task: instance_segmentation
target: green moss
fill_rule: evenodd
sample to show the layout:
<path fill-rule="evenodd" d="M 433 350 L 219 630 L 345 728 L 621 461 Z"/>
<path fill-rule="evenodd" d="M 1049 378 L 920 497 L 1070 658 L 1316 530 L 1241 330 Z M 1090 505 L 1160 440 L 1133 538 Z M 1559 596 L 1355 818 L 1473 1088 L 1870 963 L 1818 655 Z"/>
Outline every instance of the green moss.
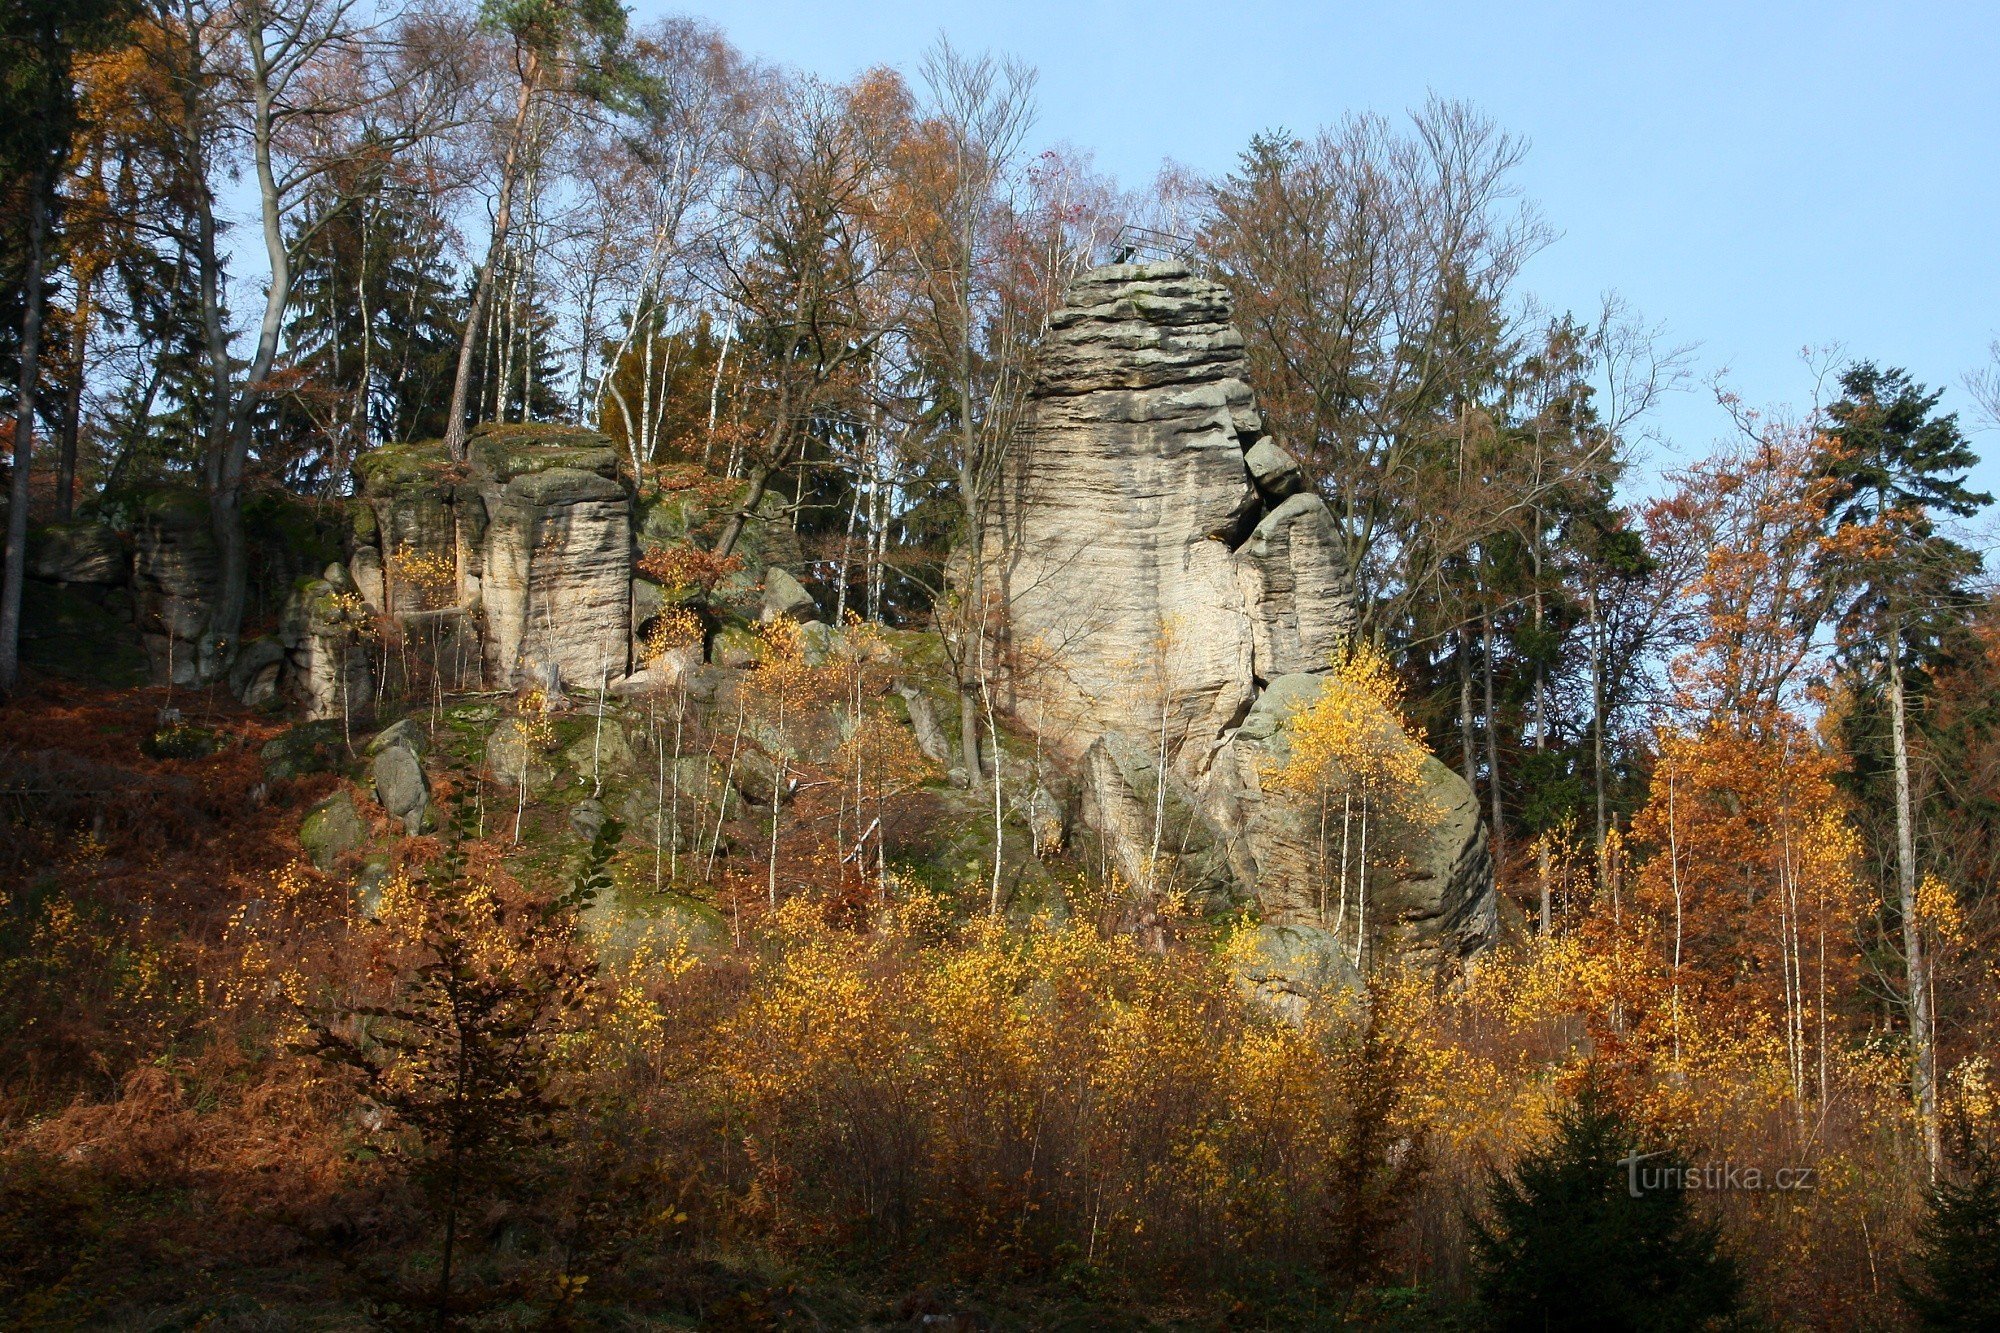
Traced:
<path fill-rule="evenodd" d="M 299 724 L 267 742 L 259 754 L 265 764 L 267 777 L 273 780 L 295 778 L 309 773 L 336 771 L 346 763 L 346 752 L 342 722 L 330 719 Z"/>
<path fill-rule="evenodd" d="M 469 448 L 474 468 L 503 481 L 519 476 L 560 468 L 571 469 L 610 478 L 618 476 L 618 451 L 607 437 L 582 428 L 550 424 L 534 423 L 484 427 L 474 435 Z"/>
<path fill-rule="evenodd" d="M 226 738 L 214 731 L 189 722 L 178 722 L 158 729 L 141 742 L 141 750 L 149 756 L 158 759 L 191 760 L 205 758 L 221 751 L 227 744 Z"/>
<path fill-rule="evenodd" d="M 391 494 L 415 486 L 440 484 L 446 481 L 454 465 L 441 442 L 432 441 L 381 445 L 362 455 L 354 464 L 354 469 L 361 479 L 364 492 L 371 495 Z"/>

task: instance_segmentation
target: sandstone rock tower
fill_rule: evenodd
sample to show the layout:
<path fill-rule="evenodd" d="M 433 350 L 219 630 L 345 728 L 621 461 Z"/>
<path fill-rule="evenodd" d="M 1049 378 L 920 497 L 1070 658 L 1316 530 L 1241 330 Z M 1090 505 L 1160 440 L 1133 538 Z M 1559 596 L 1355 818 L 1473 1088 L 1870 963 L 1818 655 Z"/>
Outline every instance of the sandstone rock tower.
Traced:
<path fill-rule="evenodd" d="M 1079 769 L 1084 817 L 1129 882 L 1157 881 L 1166 857 L 1178 885 L 1219 902 L 1254 901 L 1266 926 L 1267 984 L 1281 990 L 1302 972 L 1343 965 L 1311 905 L 1319 898 L 1298 815 L 1263 793 L 1260 776 L 1286 753 L 1286 720 L 1310 698 L 1354 625 L 1351 582 L 1333 515 L 1263 428 L 1226 289 L 1175 262 L 1102 266 L 1078 279 L 1055 315 L 1026 430 L 982 549 L 1006 612 L 1013 713 Z M 1441 817 L 1425 849 L 1369 891 L 1384 905 L 1390 946 L 1458 958 L 1484 947 L 1493 932 L 1491 865 L 1474 795 L 1454 772 L 1434 761 L 1425 778 Z"/>

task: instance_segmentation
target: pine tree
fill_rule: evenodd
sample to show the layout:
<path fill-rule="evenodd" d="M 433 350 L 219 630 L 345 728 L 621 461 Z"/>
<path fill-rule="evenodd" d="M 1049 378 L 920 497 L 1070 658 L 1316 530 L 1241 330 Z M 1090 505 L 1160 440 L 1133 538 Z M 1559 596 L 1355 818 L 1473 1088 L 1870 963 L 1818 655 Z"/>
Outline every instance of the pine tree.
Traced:
<path fill-rule="evenodd" d="M 1693 1217 L 1682 1182 L 1685 1159 L 1672 1149 L 1645 1157 L 1643 1182 L 1635 1157 L 1645 1132 L 1619 1105 L 1594 1073 L 1559 1115 L 1553 1139 L 1519 1158 L 1511 1173 L 1496 1173 L 1489 1185 L 1491 1223 L 1473 1222 L 1479 1300 L 1490 1328 L 1548 1333 L 1557 1330 L 1683 1330 L 1722 1325 L 1736 1313 L 1741 1281 L 1733 1263 L 1719 1248 L 1717 1228 Z"/>
<path fill-rule="evenodd" d="M 580 935 L 582 916 L 611 885 L 607 868 L 623 832 L 616 820 L 605 820 L 562 894 L 546 901 L 522 900 L 496 890 L 468 868 L 473 812 L 462 799 L 454 810 L 443 854 L 429 869 L 423 886 L 405 885 L 390 893 L 380 924 L 405 941 L 410 967 L 397 979 L 389 1003 L 351 1004 L 328 1015 L 310 1015 L 306 1052 L 353 1072 L 364 1095 L 391 1114 L 410 1135 L 409 1165 L 432 1205 L 440 1239 L 434 1278 L 419 1286 L 392 1286 L 390 1300 L 410 1311 L 429 1311 L 444 1329 L 456 1314 L 479 1309 L 496 1295 L 464 1279 L 467 1219 L 495 1197 L 527 1197 L 533 1171 L 559 1136 L 561 1118 L 572 1108 L 560 1080 L 560 1042 L 597 971 Z"/>
<path fill-rule="evenodd" d="M 443 432 L 454 357 L 463 318 L 463 299 L 433 240 L 441 224 L 412 191 L 384 180 L 367 189 L 341 188 L 335 214 L 313 222 L 319 233 L 300 257 L 286 336 L 291 392 L 273 403 L 262 424 L 267 448 L 292 460 L 292 482 L 303 487 L 338 485 L 354 459 L 372 445 L 398 440 L 438 438 Z M 361 168 L 382 176 L 382 167 Z"/>

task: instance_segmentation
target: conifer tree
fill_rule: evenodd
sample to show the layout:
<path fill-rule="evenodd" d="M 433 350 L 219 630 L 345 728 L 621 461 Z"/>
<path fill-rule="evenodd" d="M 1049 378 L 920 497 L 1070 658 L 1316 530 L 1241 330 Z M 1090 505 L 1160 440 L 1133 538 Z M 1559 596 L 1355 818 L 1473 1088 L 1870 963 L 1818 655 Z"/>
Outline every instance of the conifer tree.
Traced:
<path fill-rule="evenodd" d="M 1916 904 L 1919 878 L 1911 784 L 1909 701 L 1912 670 L 1921 671 L 1944 626 L 1968 601 L 1966 585 L 1980 564 L 1977 554 L 1936 531 L 1939 517 L 1968 517 L 1992 499 L 1965 486 L 1964 476 L 1977 459 L 1952 414 L 1936 414 L 1940 394 L 1912 381 L 1906 372 L 1862 362 L 1842 375 L 1843 398 L 1828 410 L 1833 422 L 1821 470 L 1837 487 L 1829 517 L 1831 531 L 1819 569 L 1822 585 L 1839 610 L 1838 631 L 1850 668 L 1870 678 L 1889 705 L 1894 816 L 1895 914 L 1899 922 L 1904 966 L 1904 1003 L 1910 1027 L 1911 1081 L 1931 1163 L 1939 1158 L 1936 1043 L 1923 935 Z"/>
<path fill-rule="evenodd" d="M 1591 1330 L 1595 1333 L 1720 1327 L 1736 1312 L 1741 1281 L 1733 1263 L 1719 1248 L 1717 1228 L 1692 1216 L 1684 1185 L 1685 1158 L 1671 1148 L 1642 1156 L 1646 1131 L 1618 1103 L 1599 1075 L 1593 1073 L 1559 1115 L 1552 1140 L 1520 1157 L 1510 1173 L 1496 1173 L 1489 1184 L 1490 1222 L 1473 1222 L 1478 1296 L 1488 1326 L 1501 1330 Z"/>
<path fill-rule="evenodd" d="M 1900 1283 L 1904 1299 L 1922 1328 L 1929 1330 L 1989 1330 L 2000 1326 L 2000 1159 L 1985 1145 L 1967 1144 L 1965 1170 L 1960 1179 L 1941 1178 L 1931 1191 L 1927 1213 L 1918 1224 L 1917 1239 L 1910 1266 Z"/>
<path fill-rule="evenodd" d="M 308 431 L 314 440 L 294 454 L 312 470 L 297 481 L 337 485 L 348 466 L 373 443 L 440 437 L 464 307 L 451 273 L 431 239 L 442 224 L 412 190 L 384 180 L 371 188 L 345 189 L 332 200 L 333 215 L 310 222 L 318 234 L 303 249 L 294 282 L 294 301 L 285 336 L 295 377 L 293 393 L 276 405 L 272 428 L 281 435 Z"/>

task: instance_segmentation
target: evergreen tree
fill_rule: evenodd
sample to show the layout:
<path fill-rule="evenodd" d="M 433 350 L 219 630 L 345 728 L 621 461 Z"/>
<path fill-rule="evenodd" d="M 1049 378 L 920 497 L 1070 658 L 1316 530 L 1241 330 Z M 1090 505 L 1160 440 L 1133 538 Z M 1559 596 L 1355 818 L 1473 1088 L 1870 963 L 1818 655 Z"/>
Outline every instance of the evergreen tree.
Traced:
<path fill-rule="evenodd" d="M 477 331 L 471 375 L 476 413 L 481 420 L 501 423 L 564 420 L 571 408 L 562 380 L 565 372 L 558 350 L 558 320 L 547 304 L 546 293 L 534 283 L 528 254 L 511 248 L 501 260 L 494 297 L 485 326 Z"/>
<path fill-rule="evenodd" d="M 1671 1150 L 1635 1160 L 1645 1131 L 1621 1109 L 1603 1083 L 1594 1075 L 1558 1115 L 1554 1138 L 1519 1159 L 1510 1174 L 1495 1173 L 1488 1189 L 1493 1221 L 1473 1224 L 1478 1293 L 1489 1326 L 1502 1330 L 1571 1330 L 1680 1330 L 1722 1325 L 1737 1311 L 1740 1279 L 1733 1263 L 1719 1248 L 1717 1228 L 1693 1217 L 1682 1182 L 1685 1159 Z"/>
<path fill-rule="evenodd" d="M 1893 913 L 1900 935 L 1910 1042 L 1911 1082 L 1932 1164 L 1939 1157 L 1936 1049 L 1926 945 L 1915 905 L 1919 879 L 1909 737 L 1912 694 L 1920 694 L 1926 667 L 1936 659 L 1946 628 L 1961 620 L 1970 602 L 1968 583 L 1981 564 L 1976 553 L 1936 531 L 1937 516 L 1968 517 L 1992 499 L 1965 487 L 1964 475 L 1977 459 L 1952 414 L 1936 414 L 1940 393 L 1913 382 L 1906 372 L 1862 362 L 1841 376 L 1842 398 L 1828 410 L 1833 423 L 1821 465 L 1822 479 L 1830 485 L 1828 519 L 1831 531 L 1819 569 L 1822 586 L 1837 615 L 1837 636 L 1849 671 L 1887 703 L 1896 890 Z"/>
<path fill-rule="evenodd" d="M 265 423 L 266 456 L 285 456 L 294 484 L 312 488 L 340 484 L 352 460 L 372 445 L 398 440 L 438 438 L 443 432 L 454 357 L 463 317 L 463 301 L 434 239 L 442 224 L 413 191 L 384 182 L 371 189 L 341 188 L 334 215 L 313 221 L 319 232 L 300 256 L 287 332 L 290 392 L 274 403 Z M 359 169 L 383 174 L 378 164 Z"/>
<path fill-rule="evenodd" d="M 1984 1145 L 1968 1141 L 1965 1153 L 1965 1171 L 1960 1179 L 1940 1178 L 1931 1193 L 1927 1213 L 1920 1222 L 1909 1270 L 1899 1281 L 1905 1301 L 1923 1329 L 1973 1331 L 2000 1328 L 2000 1160 Z"/>

